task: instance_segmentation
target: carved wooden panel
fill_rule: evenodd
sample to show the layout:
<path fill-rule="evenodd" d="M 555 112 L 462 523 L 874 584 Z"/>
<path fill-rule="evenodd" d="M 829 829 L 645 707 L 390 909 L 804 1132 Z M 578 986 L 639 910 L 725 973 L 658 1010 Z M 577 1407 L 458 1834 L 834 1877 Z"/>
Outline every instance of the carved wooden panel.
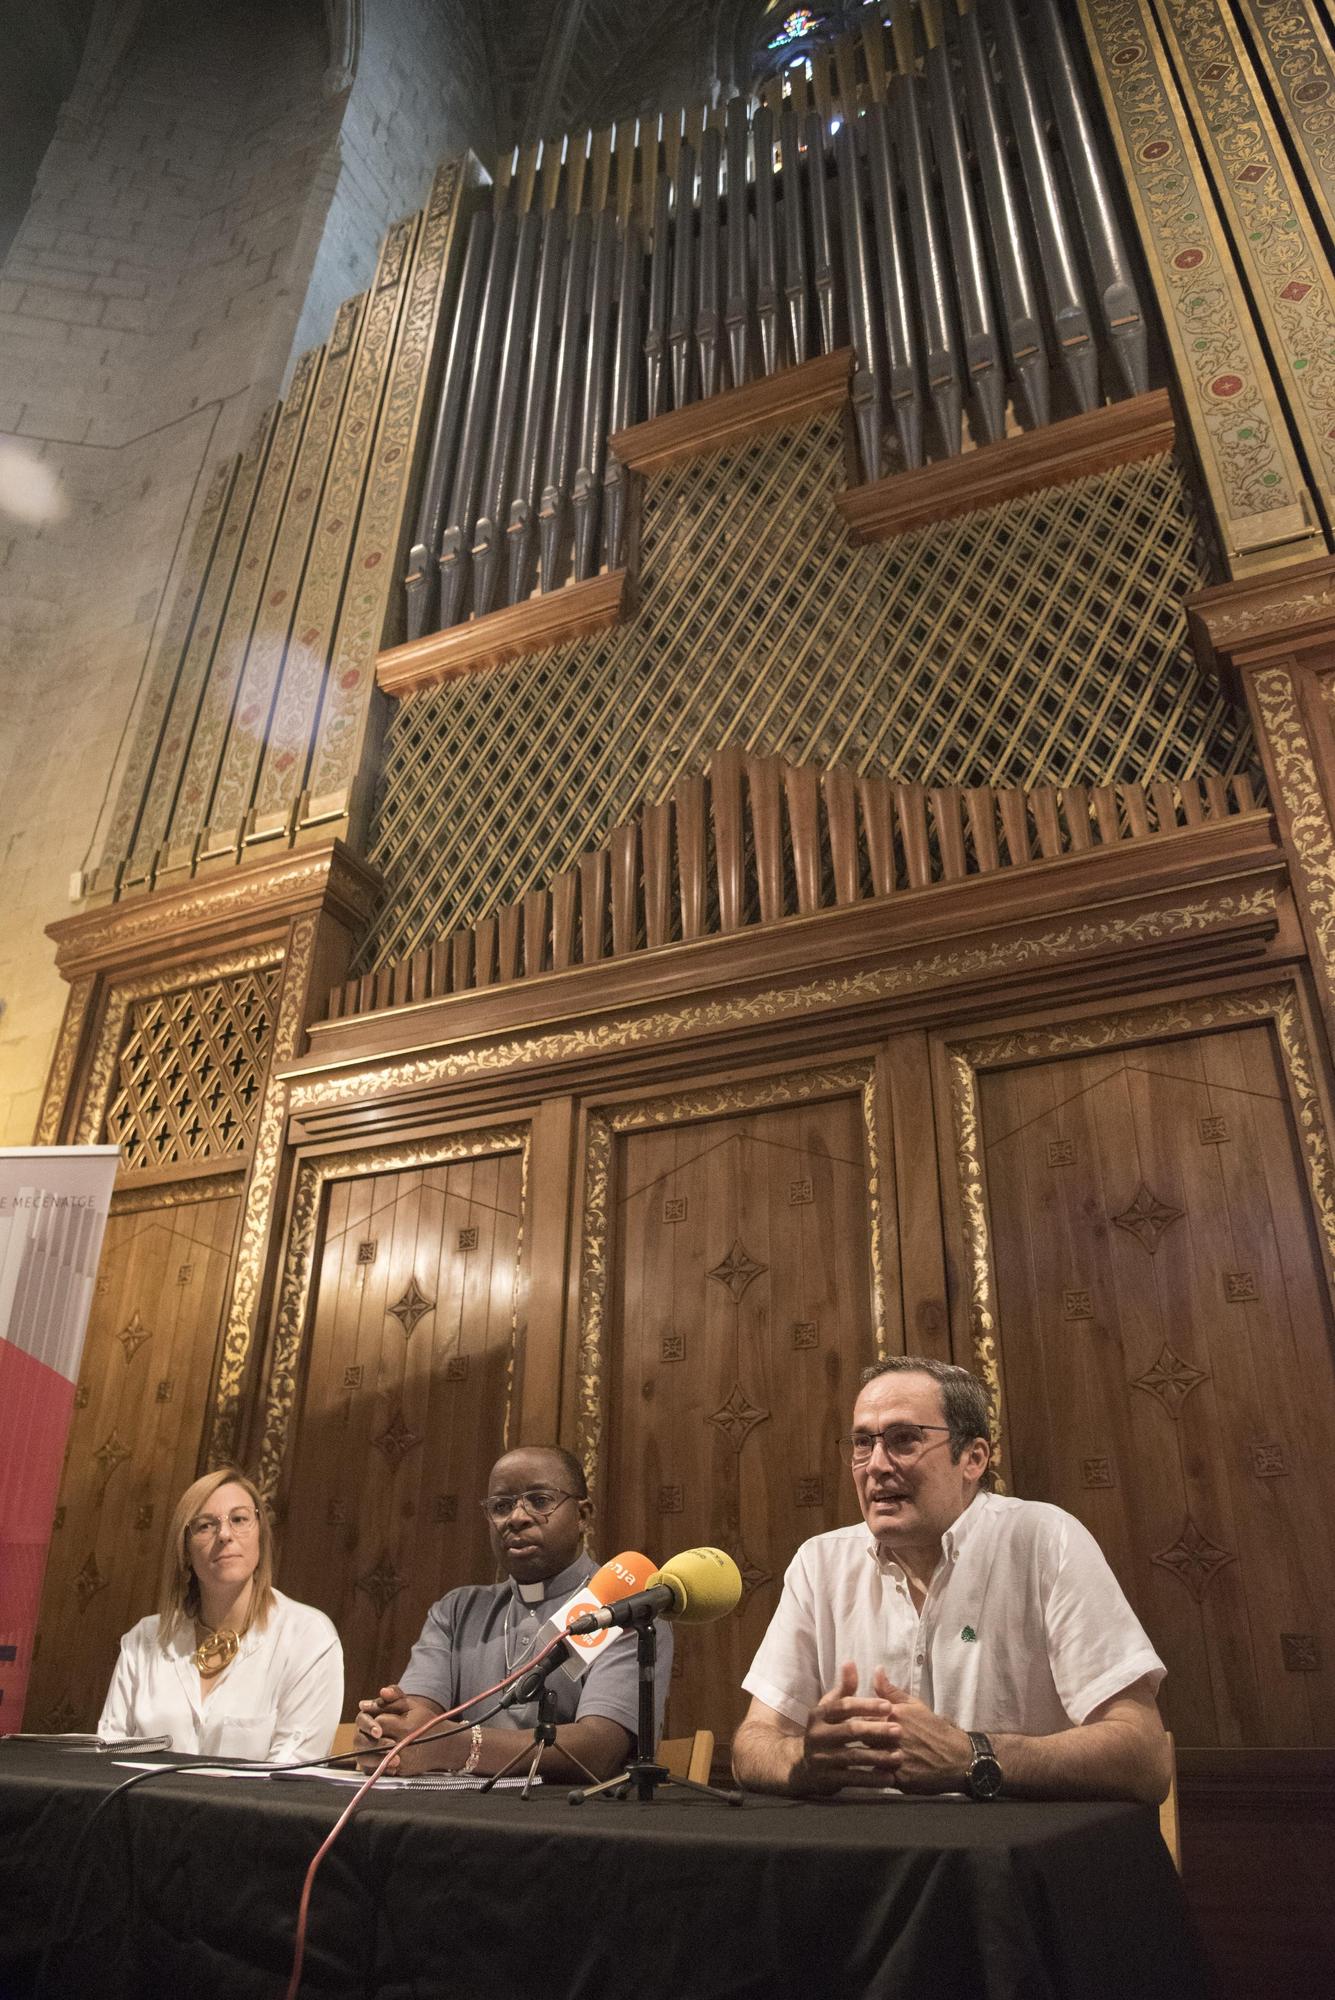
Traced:
<path fill-rule="evenodd" d="M 236 1194 L 170 1205 L 171 1194 L 152 1197 L 156 1205 L 110 1215 L 95 1289 L 41 1609 L 39 1646 L 27 1716 L 29 1728 L 92 1728 L 97 1720 L 123 1632 L 155 1607 L 164 1528 L 180 1491 L 195 1477 L 240 1205 Z"/>
<path fill-rule="evenodd" d="M 384 1173 L 331 1183 L 308 1343 L 309 1360 L 284 1511 L 279 1577 L 282 1589 L 327 1611 L 339 1628 L 345 1650 L 347 1707 L 402 1671 L 429 1604 L 451 1586 L 489 1579 L 493 1564 L 479 1502 L 492 1463 L 502 1448 L 510 1391 L 521 1202 L 521 1159 L 509 1154 L 400 1173 Z"/>
<path fill-rule="evenodd" d="M 1101 1542 L 1169 1669 L 1162 1702 L 1179 1744 L 1292 1744 L 1335 1741 L 1335 1681 L 1329 1672 L 1278 1672 L 1283 1632 L 1335 1639 L 1327 1584 L 1335 1559 L 1329 1500 L 1329 1441 L 1335 1430 L 1330 1308 L 1284 1076 L 1269 1023 L 982 1073 L 980 1096 L 998 1297 L 1010 1478 L 1016 1493 L 1053 1500 L 1083 1519 Z M 1091 1311 L 1073 1319 L 1063 1304 L 1078 1290 Z M 1052 1172 L 1051 1149 L 1069 1142 L 1071 1162 Z"/>
<path fill-rule="evenodd" d="M 801 1540 L 858 1517 L 851 1477 L 839 1450 L 860 1368 L 874 1358 L 865 1131 L 860 1104 L 852 1097 L 625 1134 L 618 1141 L 607 1459 L 607 1526 L 602 1539 L 664 1559 L 678 1549 L 709 1542 L 731 1551 L 747 1590 L 738 1613 L 706 1628 L 679 1627 L 669 1720 L 674 1733 L 705 1725 L 726 1741 L 746 1707 L 740 1683 L 776 1604 L 787 1564 Z"/>

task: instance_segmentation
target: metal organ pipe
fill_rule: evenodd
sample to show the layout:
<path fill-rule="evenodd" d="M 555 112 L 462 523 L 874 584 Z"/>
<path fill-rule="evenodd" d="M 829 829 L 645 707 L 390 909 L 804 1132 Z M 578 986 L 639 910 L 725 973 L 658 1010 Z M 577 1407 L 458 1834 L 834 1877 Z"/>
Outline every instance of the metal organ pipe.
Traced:
<path fill-rule="evenodd" d="M 515 604 L 530 593 L 533 575 L 537 495 L 551 363 L 551 346 L 564 259 L 567 232 L 564 213 L 553 209 L 542 216 L 542 242 L 531 333 L 520 440 L 506 530 L 507 552 L 507 598 Z"/>
<path fill-rule="evenodd" d="M 482 459 L 485 429 L 491 405 L 504 310 L 509 291 L 511 255 L 516 233 L 513 213 L 501 213 L 495 225 L 450 504 L 439 550 L 441 624 L 454 624 L 462 614 L 483 468 Z"/>
<path fill-rule="evenodd" d="M 892 413 L 905 464 L 915 468 L 923 462 L 923 411 L 919 377 L 918 337 L 908 272 L 908 258 L 900 217 L 900 196 L 895 171 L 888 106 L 882 103 L 871 106 L 866 115 L 867 159 L 880 286 L 881 317 L 889 365 L 888 386 Z"/>
<path fill-rule="evenodd" d="M 1083 100 L 1070 48 L 1054 0 L 1036 0 L 1041 44 L 1054 112 L 1099 294 L 1100 313 L 1110 346 L 1126 385 L 1133 395 L 1149 389 L 1146 324 L 1106 178 L 1101 167 L 1093 124 Z"/>
<path fill-rule="evenodd" d="M 591 293 L 579 435 L 578 461 L 573 483 L 572 501 L 575 529 L 575 577 L 582 581 L 595 573 L 599 505 L 607 431 L 607 397 L 610 368 L 609 325 L 615 272 L 616 227 L 614 214 L 604 211 L 596 218 Z"/>
<path fill-rule="evenodd" d="M 1023 45 L 1011 0 L 990 0 L 1006 96 L 1027 187 L 1031 215 L 1040 250 L 1040 268 L 1057 337 L 1062 364 L 1081 410 L 1092 410 L 1100 400 L 1098 358 L 1073 240 L 1063 211 L 1044 128 L 1035 79 Z"/>
<path fill-rule="evenodd" d="M 541 217 L 530 211 L 520 222 L 499 365 L 499 379 L 487 466 L 483 482 L 481 508 L 474 527 L 472 547 L 473 612 L 478 616 L 493 608 L 502 567 L 503 543 L 502 515 L 510 488 L 510 474 L 530 312 L 532 288 L 540 241 Z"/>
<path fill-rule="evenodd" d="M 617 278 L 617 325 L 611 397 L 613 432 L 627 428 L 636 418 L 636 390 L 644 256 L 640 231 L 633 221 L 626 225 L 621 239 Z M 605 463 L 603 516 L 604 558 L 609 568 L 618 568 L 625 559 L 624 530 L 628 471 L 614 455 L 607 454 Z"/>
<path fill-rule="evenodd" d="M 720 185 L 721 147 L 720 134 L 713 125 L 708 125 L 700 138 L 700 170 L 698 264 L 698 302 L 695 326 L 701 397 L 710 397 L 720 388 L 720 365 L 723 323 L 720 302 Z"/>
<path fill-rule="evenodd" d="M 561 306 L 561 325 L 546 458 L 546 472 L 538 509 L 541 587 L 545 593 L 565 580 L 562 566 L 569 535 L 568 515 L 573 472 L 576 381 L 586 305 L 591 217 L 587 211 L 577 214 L 571 226 Z"/>
<path fill-rule="evenodd" d="M 1032 278 L 1021 209 L 1015 187 L 990 64 L 983 43 L 976 12 L 959 0 L 961 11 L 957 23 L 970 128 L 979 165 L 989 223 L 992 258 L 1000 290 L 1012 371 L 1023 396 L 1030 421 L 1035 427 L 1049 421 L 1049 378 L 1037 292 Z"/>
<path fill-rule="evenodd" d="M 839 210 L 843 242 L 846 295 L 855 361 L 850 393 L 854 421 L 864 472 L 869 480 L 881 476 L 881 400 L 874 326 L 869 246 L 865 222 L 856 125 L 848 119 L 841 124 L 836 140 Z"/>
<path fill-rule="evenodd" d="M 943 44 L 934 7 L 924 7 L 929 43 L 924 66 L 931 134 L 946 210 L 962 335 L 965 375 L 981 421 L 982 434 L 986 442 L 999 442 L 1005 431 L 1005 389 L 1001 350 L 992 307 L 986 259 L 976 213 L 949 51 Z"/>
<path fill-rule="evenodd" d="M 413 542 L 406 581 L 407 638 L 421 637 L 435 608 L 436 573 L 434 563 L 444 522 L 445 500 L 468 377 L 469 366 L 492 229 L 492 217 L 486 212 L 475 215 L 471 223 Z"/>
<path fill-rule="evenodd" d="M 691 340 L 695 283 L 695 240 L 694 213 L 695 151 L 689 140 L 681 140 L 673 188 L 673 248 L 671 313 L 668 325 L 667 343 L 670 356 L 674 407 L 683 407 L 689 400 L 692 383 Z"/>
<path fill-rule="evenodd" d="M 648 322 L 644 344 L 646 368 L 646 415 L 651 418 L 663 412 L 666 379 L 668 304 L 672 254 L 670 213 L 671 187 L 667 175 L 660 175 L 656 183 L 650 275 Z"/>
<path fill-rule="evenodd" d="M 748 377 L 750 330 L 750 261 L 748 251 L 748 153 L 749 147 L 748 106 L 745 99 L 737 96 L 727 106 L 725 132 L 727 210 L 723 322 L 727 340 L 732 384 L 739 387 Z"/>
<path fill-rule="evenodd" d="M 818 111 L 807 113 L 805 124 L 805 138 L 807 162 L 807 186 L 812 236 L 812 273 L 821 332 L 821 353 L 832 352 L 836 344 L 836 301 L 834 248 L 828 184 L 825 168 L 825 121 Z"/>

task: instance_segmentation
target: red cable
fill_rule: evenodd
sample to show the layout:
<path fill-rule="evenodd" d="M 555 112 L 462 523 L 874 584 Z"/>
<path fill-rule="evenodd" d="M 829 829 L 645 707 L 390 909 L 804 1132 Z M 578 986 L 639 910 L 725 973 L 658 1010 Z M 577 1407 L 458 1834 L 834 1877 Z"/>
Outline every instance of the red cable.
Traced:
<path fill-rule="evenodd" d="M 523 1662 L 496 1684 L 439 1715 L 434 1715 L 390 1747 L 379 1764 L 353 1796 L 315 1854 L 306 1873 L 298 1913 L 292 1969 L 284 2000 L 297 2000 L 303 1964 L 309 1908 L 314 1879 L 323 1860 L 341 1831 L 363 1800 L 401 1751 L 420 1739 L 429 1740 L 429 1734 L 441 1724 L 503 1689 L 513 1681 L 531 1673 L 564 1639 L 558 1633 L 539 1653 Z"/>

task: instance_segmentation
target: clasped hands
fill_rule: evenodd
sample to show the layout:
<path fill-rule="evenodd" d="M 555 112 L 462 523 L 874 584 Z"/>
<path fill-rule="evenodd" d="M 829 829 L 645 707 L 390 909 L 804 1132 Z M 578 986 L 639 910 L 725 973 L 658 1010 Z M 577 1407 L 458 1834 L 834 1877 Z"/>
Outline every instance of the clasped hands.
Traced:
<path fill-rule="evenodd" d="M 962 1789 L 971 1760 L 969 1735 L 891 1682 L 882 1667 L 876 1667 L 871 1694 L 859 1694 L 856 1665 L 844 1663 L 838 1686 L 824 1693 L 810 1712 L 804 1733 L 802 1757 L 795 1774 L 797 1789 L 825 1793 L 847 1786 L 878 1787 L 894 1786 L 908 1792 L 930 1793 Z"/>
<path fill-rule="evenodd" d="M 361 1755 L 361 1769 L 374 1770 L 390 1747 L 435 1716 L 445 1713 L 438 1704 L 425 1697 L 406 1695 L 396 1684 L 382 1688 L 375 1698 L 361 1700 L 358 1705 L 355 1748 Z M 454 1768 L 468 1753 L 468 1732 L 465 1728 L 461 1739 L 447 1736 L 410 1747 L 401 1758 L 396 1756 L 387 1768 L 389 1774 L 415 1774 L 422 1771 Z"/>

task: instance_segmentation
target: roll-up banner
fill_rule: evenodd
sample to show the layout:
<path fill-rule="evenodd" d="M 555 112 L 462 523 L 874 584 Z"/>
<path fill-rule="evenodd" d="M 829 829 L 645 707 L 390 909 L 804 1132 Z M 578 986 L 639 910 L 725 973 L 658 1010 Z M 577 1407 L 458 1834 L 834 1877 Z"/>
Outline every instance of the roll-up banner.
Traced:
<path fill-rule="evenodd" d="M 0 1149 L 0 1736 L 20 1730 L 42 1583 L 97 1267 L 118 1163 L 116 1146 Z"/>

